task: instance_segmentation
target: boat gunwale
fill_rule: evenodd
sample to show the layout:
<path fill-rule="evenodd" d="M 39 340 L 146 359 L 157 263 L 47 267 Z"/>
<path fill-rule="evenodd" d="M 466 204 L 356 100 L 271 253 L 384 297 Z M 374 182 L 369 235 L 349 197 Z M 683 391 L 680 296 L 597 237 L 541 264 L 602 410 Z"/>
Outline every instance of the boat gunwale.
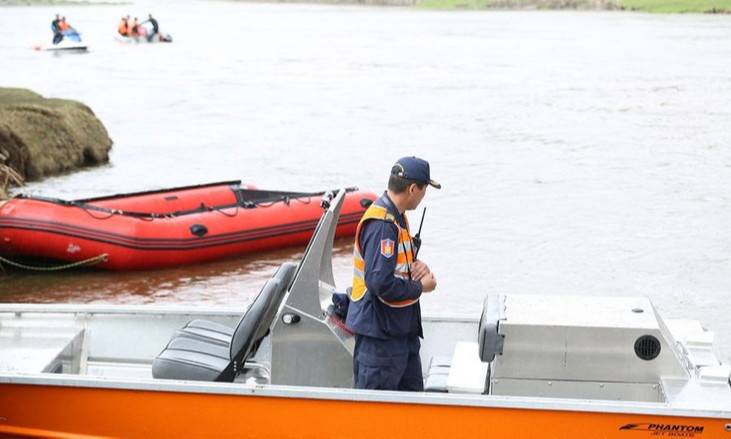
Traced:
<path fill-rule="evenodd" d="M 119 193 L 90 198 L 76 199 L 71 201 L 78 203 L 87 203 L 103 201 L 119 198 L 127 198 L 148 195 L 152 195 L 171 192 L 192 190 L 220 186 L 239 187 L 243 181 L 240 180 L 230 180 L 226 181 L 222 181 L 194 185 L 180 186 L 171 188 L 157 189 L 142 191 L 123 193 Z M 47 198 L 49 199 L 67 201 L 59 198 Z M 27 197 L 33 199 L 43 198 L 41 197 Z"/>
<path fill-rule="evenodd" d="M 37 304 L 29 303 L 0 303 L 0 313 L 56 314 L 61 313 L 72 314 L 76 316 L 80 314 L 128 314 L 153 315 L 157 314 L 172 315 L 188 315 L 192 314 L 203 315 L 232 316 L 239 316 L 245 308 L 225 307 L 220 306 L 207 308 L 181 305 L 128 305 L 90 304 L 75 304 L 69 303 L 57 304 L 41 303 Z M 454 313 L 439 313 L 437 314 L 427 314 L 422 317 L 426 320 L 435 321 L 474 323 L 479 321 L 479 315 Z"/>

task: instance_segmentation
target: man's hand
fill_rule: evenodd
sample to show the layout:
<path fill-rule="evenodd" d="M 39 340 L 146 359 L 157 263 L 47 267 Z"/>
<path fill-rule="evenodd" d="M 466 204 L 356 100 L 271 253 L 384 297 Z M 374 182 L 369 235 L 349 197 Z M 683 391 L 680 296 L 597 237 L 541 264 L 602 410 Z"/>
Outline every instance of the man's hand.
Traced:
<path fill-rule="evenodd" d="M 432 291 L 436 288 L 437 282 L 435 277 L 433 273 L 431 273 L 426 276 L 419 281 L 422 283 L 422 292 L 427 293 Z"/>
<path fill-rule="evenodd" d="M 419 281 L 430 273 L 429 267 L 423 262 L 418 260 L 414 262 L 409 265 L 412 280 Z"/>
<path fill-rule="evenodd" d="M 436 287 L 436 279 L 432 272 L 431 274 L 429 267 L 423 262 L 421 261 L 416 261 L 410 265 L 411 275 L 412 279 L 418 281 L 422 282 L 422 292 L 429 292 L 433 291 Z"/>

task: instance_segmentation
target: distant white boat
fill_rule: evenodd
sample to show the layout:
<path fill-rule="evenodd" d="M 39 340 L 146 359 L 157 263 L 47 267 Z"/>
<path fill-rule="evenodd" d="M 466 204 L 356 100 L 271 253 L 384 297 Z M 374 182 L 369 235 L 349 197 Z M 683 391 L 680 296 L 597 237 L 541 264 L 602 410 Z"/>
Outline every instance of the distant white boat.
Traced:
<path fill-rule="evenodd" d="M 35 47 L 36 50 L 51 51 L 84 51 L 88 50 L 88 45 L 83 42 L 79 42 L 63 40 L 57 44 L 48 44 L 40 46 Z"/>
<path fill-rule="evenodd" d="M 34 50 L 55 51 L 84 51 L 88 50 L 88 45 L 81 40 L 81 36 L 79 32 L 73 29 L 70 29 L 63 31 L 63 37 L 58 43 L 35 46 Z"/>

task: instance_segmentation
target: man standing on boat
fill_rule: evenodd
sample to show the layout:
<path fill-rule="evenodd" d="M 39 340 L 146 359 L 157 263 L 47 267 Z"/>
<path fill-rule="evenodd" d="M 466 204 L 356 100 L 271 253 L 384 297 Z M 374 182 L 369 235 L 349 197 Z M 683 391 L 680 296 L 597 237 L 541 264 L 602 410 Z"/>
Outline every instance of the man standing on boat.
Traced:
<path fill-rule="evenodd" d="M 57 44 L 61 42 L 63 38 L 63 36 L 62 32 L 60 28 L 61 19 L 59 14 L 56 14 L 55 18 L 52 22 L 51 24 L 51 28 L 53 33 L 53 45 Z"/>
<path fill-rule="evenodd" d="M 441 185 L 431 180 L 429 162 L 416 157 L 404 157 L 392 166 L 387 191 L 368 208 L 358 226 L 355 237 L 353 286 L 346 324 L 355 334 L 354 367 L 355 388 L 369 389 L 422 391 L 423 387 L 422 369 L 419 355 L 420 345 L 419 337 L 423 337 L 419 299 L 422 293 L 434 291 L 437 279 L 425 263 L 414 258 L 416 251 L 404 211 L 415 209 L 425 196 L 428 184 L 440 190 Z"/>
<path fill-rule="evenodd" d="M 150 23 L 152 27 L 151 31 L 147 33 L 147 42 L 151 42 L 155 36 L 159 35 L 159 25 L 157 20 L 150 14 L 148 14 L 148 19 L 138 24 L 141 25 L 146 23 Z"/>

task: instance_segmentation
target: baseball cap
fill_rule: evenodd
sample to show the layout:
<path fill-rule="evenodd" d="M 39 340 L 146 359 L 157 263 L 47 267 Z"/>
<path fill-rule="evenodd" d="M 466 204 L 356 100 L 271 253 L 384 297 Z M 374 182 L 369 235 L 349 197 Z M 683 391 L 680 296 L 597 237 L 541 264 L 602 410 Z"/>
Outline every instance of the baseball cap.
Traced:
<path fill-rule="evenodd" d="M 404 157 L 398 160 L 393 166 L 391 170 L 391 175 L 396 175 L 402 178 L 413 181 L 428 184 L 437 189 L 441 189 L 441 185 L 430 178 L 430 167 L 428 162 L 422 159 L 413 156 L 411 157 Z"/>

